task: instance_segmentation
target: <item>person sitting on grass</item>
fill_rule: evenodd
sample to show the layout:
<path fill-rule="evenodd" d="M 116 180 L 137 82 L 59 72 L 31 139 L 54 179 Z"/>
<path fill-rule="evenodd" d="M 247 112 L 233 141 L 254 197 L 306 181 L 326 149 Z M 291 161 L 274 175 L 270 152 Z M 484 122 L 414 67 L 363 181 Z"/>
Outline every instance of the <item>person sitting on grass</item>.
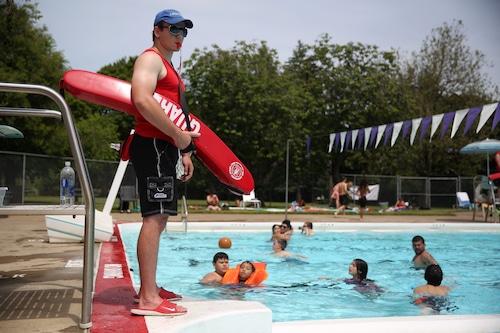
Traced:
<path fill-rule="evenodd" d="M 219 204 L 219 199 L 214 189 L 210 189 L 209 193 L 206 198 L 207 204 L 207 209 L 210 210 L 222 210 L 222 209 Z"/>
<path fill-rule="evenodd" d="M 400 211 L 409 209 L 407 203 L 403 200 L 405 199 L 401 198 L 395 203 L 394 207 L 390 207 L 385 211 L 389 212 L 394 211 Z"/>

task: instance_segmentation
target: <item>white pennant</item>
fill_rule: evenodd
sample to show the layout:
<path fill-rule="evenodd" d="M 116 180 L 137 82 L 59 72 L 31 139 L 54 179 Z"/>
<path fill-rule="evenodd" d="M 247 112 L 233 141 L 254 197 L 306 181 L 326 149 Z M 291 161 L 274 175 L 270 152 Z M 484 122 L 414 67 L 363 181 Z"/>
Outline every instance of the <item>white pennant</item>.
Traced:
<path fill-rule="evenodd" d="M 432 141 L 432 137 L 441 123 L 444 116 L 444 114 L 440 114 L 432 116 L 431 132 L 430 137 L 430 141 Z"/>
<path fill-rule="evenodd" d="M 453 123 L 451 135 L 451 138 L 453 138 L 457 131 L 461 123 L 470 110 L 468 109 L 464 109 L 462 110 L 456 111 Z"/>
<path fill-rule="evenodd" d="M 410 145 L 413 145 L 414 141 L 417 131 L 420 126 L 422 119 L 423 118 L 417 118 L 412 120 L 412 130 L 410 140 Z"/>
<path fill-rule="evenodd" d="M 394 146 L 395 143 L 398 137 L 402 127 L 403 123 L 402 121 L 400 122 L 394 123 L 394 127 L 391 140 L 391 147 Z"/>
<path fill-rule="evenodd" d="M 331 153 L 334 143 L 335 139 L 335 134 L 337 133 L 331 133 L 330 136 L 329 148 L 328 152 Z"/>
<path fill-rule="evenodd" d="M 387 125 L 385 124 L 378 127 L 377 139 L 376 140 L 375 148 L 377 148 L 382 138 L 385 131 Z"/>
<path fill-rule="evenodd" d="M 343 152 L 344 148 L 346 133 L 345 131 L 340 133 L 340 141 L 341 139 L 340 145 L 341 147 L 340 152 Z"/>
<path fill-rule="evenodd" d="M 359 130 L 357 129 L 356 129 L 352 131 L 352 135 L 351 144 L 353 150 L 355 148 L 355 144 L 358 138 L 358 134 Z"/>
<path fill-rule="evenodd" d="M 367 128 L 364 129 L 365 134 L 364 141 L 365 141 L 364 144 L 364 149 L 366 150 L 368 144 L 370 139 L 371 127 Z"/>
<path fill-rule="evenodd" d="M 480 118 L 477 129 L 476 128 L 476 133 L 478 133 L 485 124 L 490 117 L 496 109 L 499 103 L 494 103 L 492 104 L 491 104 L 483 106 L 480 116 Z"/>

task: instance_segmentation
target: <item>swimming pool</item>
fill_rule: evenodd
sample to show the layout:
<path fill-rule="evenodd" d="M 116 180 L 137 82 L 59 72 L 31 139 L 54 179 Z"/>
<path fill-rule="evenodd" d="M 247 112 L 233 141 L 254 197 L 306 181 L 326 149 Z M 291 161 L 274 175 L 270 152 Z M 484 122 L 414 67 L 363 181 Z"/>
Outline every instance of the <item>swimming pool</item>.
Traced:
<path fill-rule="evenodd" d="M 266 232 L 246 231 L 212 231 L 219 229 L 213 227 L 203 232 L 169 232 L 164 234 L 161 244 L 158 280 L 160 284 L 171 287 L 186 296 L 213 299 L 230 299 L 259 301 L 273 310 L 273 322 L 286 322 L 300 320 L 405 316 L 418 316 L 422 309 L 412 303 L 412 291 L 415 286 L 425 283 L 423 271 L 414 269 L 410 262 L 412 257 L 411 238 L 418 233 L 426 239 L 427 248 L 440 263 L 445 275 L 443 284 L 455 287 L 450 294 L 450 302 L 440 313 L 445 314 L 500 314 L 500 257 L 498 244 L 500 233 L 460 232 L 449 232 L 447 228 L 421 231 L 400 230 L 371 231 L 346 229 L 342 232 L 317 230 L 314 237 L 305 237 L 296 231 L 287 249 L 291 252 L 306 255 L 307 259 L 282 260 L 271 256 L 270 230 L 272 223 L 263 223 L 258 227 Z M 218 240 L 222 237 L 229 237 L 233 241 L 231 249 L 224 250 L 230 257 L 231 267 L 244 260 L 263 261 L 268 264 L 269 277 L 262 287 L 249 289 L 221 288 L 203 286 L 197 283 L 203 275 L 213 270 L 211 262 L 214 253 L 219 251 Z M 354 258 L 362 258 L 369 263 L 368 277 L 386 290 L 382 293 L 359 293 L 350 285 L 343 284 L 342 279 L 348 277 L 348 266 Z M 136 239 L 141 224 L 121 224 L 120 229 L 131 269 L 138 273 L 135 251 Z M 225 228 L 234 229 L 242 226 L 226 224 Z M 318 280 L 319 276 L 327 276 L 335 280 Z M 135 284 L 139 283 L 137 274 L 132 274 Z"/>

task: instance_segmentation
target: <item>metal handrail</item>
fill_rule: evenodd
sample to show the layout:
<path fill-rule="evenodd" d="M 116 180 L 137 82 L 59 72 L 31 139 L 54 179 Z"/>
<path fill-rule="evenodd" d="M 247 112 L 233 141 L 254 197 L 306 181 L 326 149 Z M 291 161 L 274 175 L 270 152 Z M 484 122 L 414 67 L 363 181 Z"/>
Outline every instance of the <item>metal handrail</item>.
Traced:
<path fill-rule="evenodd" d="M 184 224 L 184 232 L 187 232 L 188 216 L 188 210 L 187 203 L 185 195 L 182 196 L 181 216 L 181 222 L 185 223 Z"/>
<path fill-rule="evenodd" d="M 67 132 L 70 146 L 77 170 L 85 202 L 84 257 L 82 296 L 82 311 L 79 326 L 83 329 L 87 329 L 92 326 L 91 313 L 94 267 L 94 245 L 95 237 L 94 233 L 95 223 L 95 208 L 93 191 L 87 166 L 79 137 L 70 108 L 62 96 L 52 89 L 47 87 L 38 85 L 9 83 L 0 82 L 0 92 L 14 92 L 43 95 L 49 98 L 55 102 L 62 111 L 58 111 L 42 109 L 0 107 L 0 114 L 10 116 L 46 117 L 62 119 Z"/>

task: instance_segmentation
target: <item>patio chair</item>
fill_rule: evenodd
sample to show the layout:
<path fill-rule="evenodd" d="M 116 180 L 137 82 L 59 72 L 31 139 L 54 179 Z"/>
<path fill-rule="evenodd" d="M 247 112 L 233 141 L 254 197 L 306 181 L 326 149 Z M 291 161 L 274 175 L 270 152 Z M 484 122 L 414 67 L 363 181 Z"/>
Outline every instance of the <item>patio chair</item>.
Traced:
<path fill-rule="evenodd" d="M 243 208 L 244 209 L 245 209 L 247 204 L 249 204 L 253 205 L 253 208 L 260 208 L 261 206 L 261 201 L 255 197 L 255 192 L 256 191 L 252 190 L 249 195 L 242 195 L 242 200 L 241 204 Z"/>

